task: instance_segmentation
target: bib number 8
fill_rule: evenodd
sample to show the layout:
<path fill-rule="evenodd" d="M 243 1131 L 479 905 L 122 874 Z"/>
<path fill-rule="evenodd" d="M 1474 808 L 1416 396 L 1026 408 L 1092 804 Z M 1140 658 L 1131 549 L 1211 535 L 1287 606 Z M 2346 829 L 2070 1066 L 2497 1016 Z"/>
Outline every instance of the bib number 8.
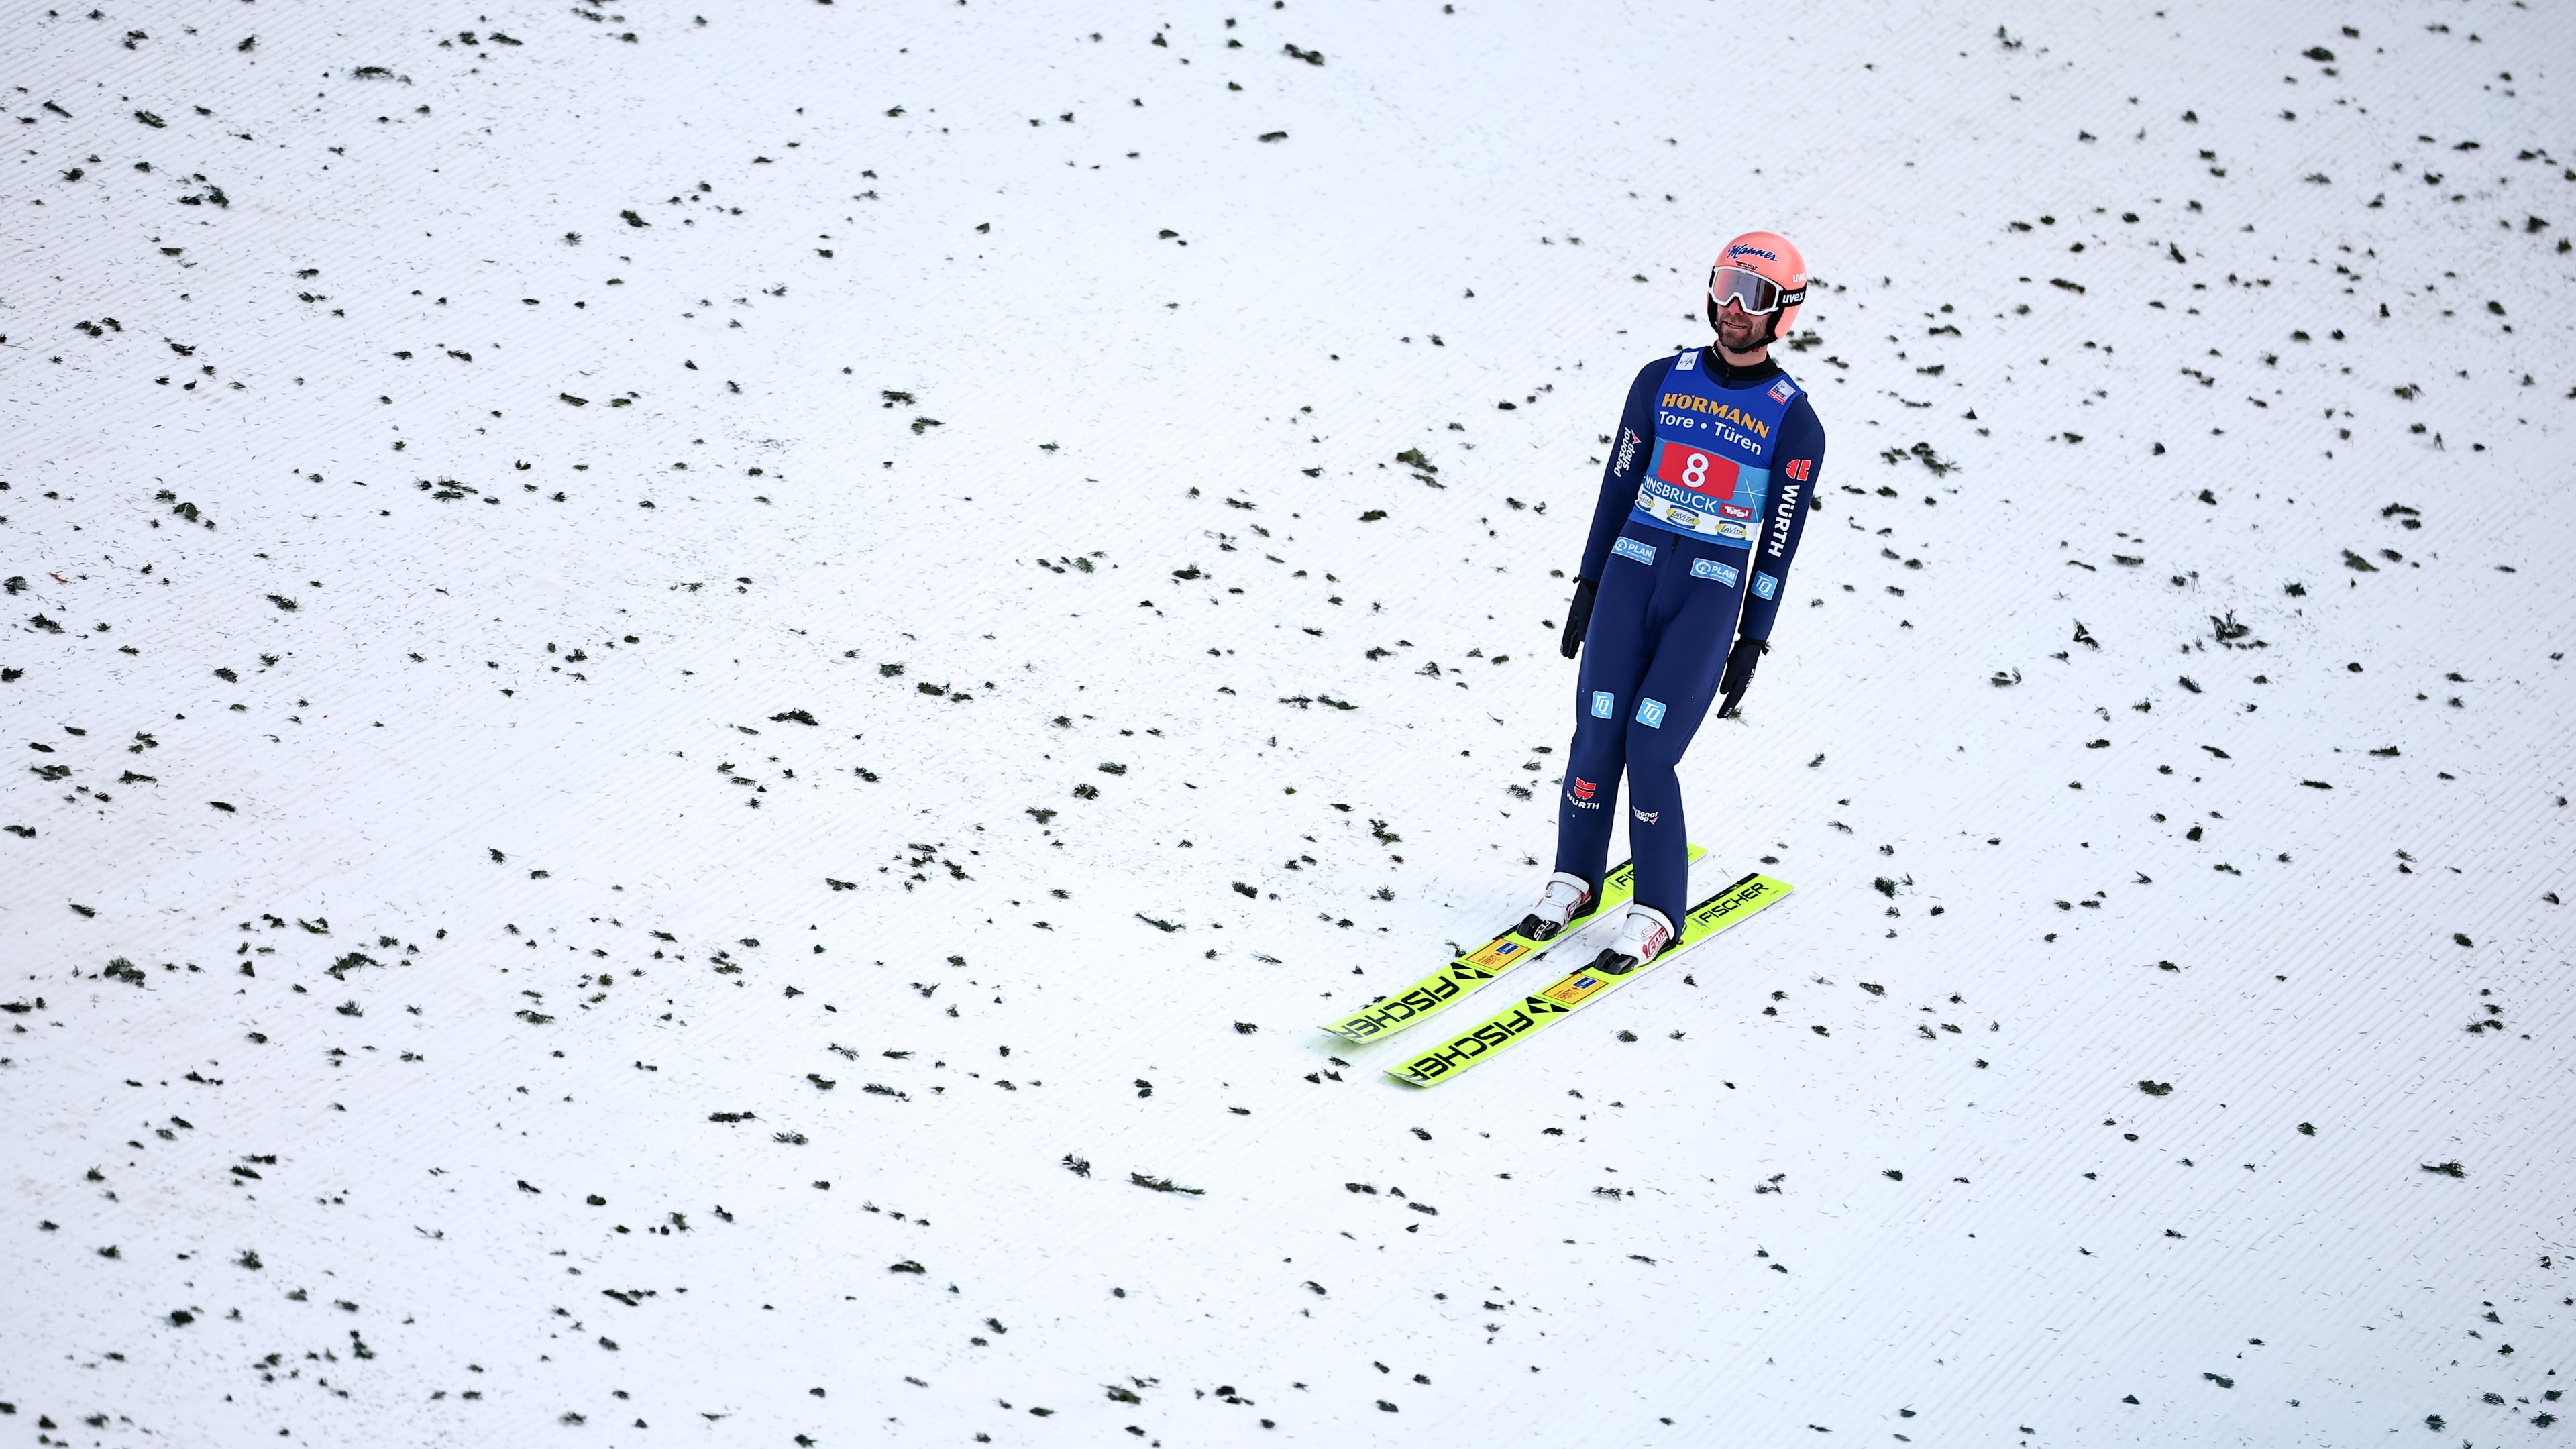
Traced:
<path fill-rule="evenodd" d="M 1736 487 L 1739 468 L 1733 461 L 1695 448 L 1669 443 L 1663 446 L 1656 460 L 1655 475 L 1663 481 L 1695 493 L 1723 498 L 1731 496 Z"/>

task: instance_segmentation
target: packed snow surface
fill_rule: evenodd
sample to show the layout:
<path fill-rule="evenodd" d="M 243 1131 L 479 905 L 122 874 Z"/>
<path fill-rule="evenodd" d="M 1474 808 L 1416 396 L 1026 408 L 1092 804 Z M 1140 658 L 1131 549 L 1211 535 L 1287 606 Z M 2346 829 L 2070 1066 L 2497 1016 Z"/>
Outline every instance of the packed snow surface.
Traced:
<path fill-rule="evenodd" d="M 0 1430 L 38 1445 L 2556 1444 L 2576 1376 L 2576 1007 L 2570 985 L 2576 167 L 2565 7 L 2502 1 L 1992 8 L 1308 0 L 1168 10 L 1003 1 L 464 8 L 157 3 L 0 16 L 16 164 L 1 181 L 0 732 L 21 763 L 0 787 Z M 1584 1013 L 1435 1089 L 1387 1078 L 1414 1036 L 1358 1049 L 1316 1030 L 1519 918 L 1546 876 L 1575 676 L 1556 639 L 1621 396 L 1640 365 L 1708 338 L 1701 289 L 1718 244 L 1755 227 L 1792 236 L 1818 281 L 1779 358 L 1809 389 L 1832 442 L 1777 629 L 1740 719 L 1705 724 L 1684 767 L 1701 895 L 1759 868 L 1795 893 Z M 1588 958 L 1603 927 L 1417 1031 L 1428 1046 Z"/>

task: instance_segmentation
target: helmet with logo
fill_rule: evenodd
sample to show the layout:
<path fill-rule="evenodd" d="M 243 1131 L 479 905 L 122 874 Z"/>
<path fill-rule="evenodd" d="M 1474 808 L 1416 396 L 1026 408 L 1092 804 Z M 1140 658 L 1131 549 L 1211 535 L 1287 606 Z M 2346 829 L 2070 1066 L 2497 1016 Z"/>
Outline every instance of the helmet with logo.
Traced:
<path fill-rule="evenodd" d="M 1768 315 L 1771 320 L 1755 345 L 1766 346 L 1789 330 L 1807 291 L 1807 274 L 1801 253 L 1786 238 L 1768 231 L 1744 233 L 1728 243 L 1713 266 L 1709 286 L 1708 315 L 1715 328 L 1720 311 L 1731 298 L 1747 314 Z"/>

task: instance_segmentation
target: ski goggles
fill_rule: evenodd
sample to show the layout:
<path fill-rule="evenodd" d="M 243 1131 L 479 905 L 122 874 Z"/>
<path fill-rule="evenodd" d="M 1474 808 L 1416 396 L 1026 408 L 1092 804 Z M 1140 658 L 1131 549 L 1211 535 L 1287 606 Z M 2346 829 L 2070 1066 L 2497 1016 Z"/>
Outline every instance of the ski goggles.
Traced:
<path fill-rule="evenodd" d="M 1756 272 L 1741 267 L 1721 266 L 1713 270 L 1710 288 L 1711 303 L 1721 308 L 1731 300 L 1748 314 L 1766 314 L 1803 302 L 1805 286 L 1785 291 L 1772 281 Z"/>

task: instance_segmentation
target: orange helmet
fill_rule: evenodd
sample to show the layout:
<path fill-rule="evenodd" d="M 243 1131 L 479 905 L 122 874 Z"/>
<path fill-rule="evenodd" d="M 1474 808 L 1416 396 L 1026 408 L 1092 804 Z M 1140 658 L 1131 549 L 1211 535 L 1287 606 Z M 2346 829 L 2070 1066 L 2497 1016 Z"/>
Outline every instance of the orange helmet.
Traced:
<path fill-rule="evenodd" d="M 1788 331 L 1806 294 L 1808 278 L 1801 253 L 1786 238 L 1770 231 L 1744 233 L 1728 243 L 1713 266 L 1709 286 L 1708 313 L 1714 328 L 1720 310 L 1731 298 L 1747 313 L 1772 317 L 1760 344 L 1766 346 Z"/>

